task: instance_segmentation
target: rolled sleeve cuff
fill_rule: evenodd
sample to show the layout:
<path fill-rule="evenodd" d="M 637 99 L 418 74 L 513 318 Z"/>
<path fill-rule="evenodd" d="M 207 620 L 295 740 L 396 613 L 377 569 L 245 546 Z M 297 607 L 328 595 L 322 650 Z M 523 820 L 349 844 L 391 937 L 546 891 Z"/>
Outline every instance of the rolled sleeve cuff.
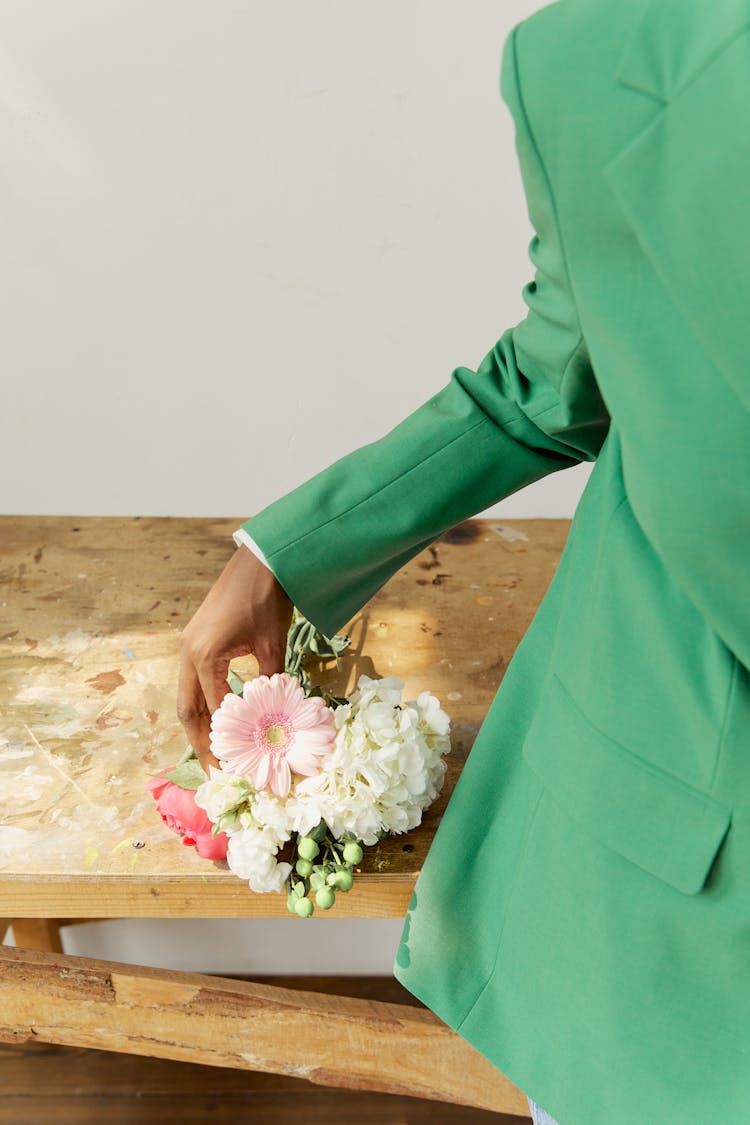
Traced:
<path fill-rule="evenodd" d="M 249 548 L 270 571 L 272 569 L 262 550 L 243 528 L 239 528 L 232 533 L 234 541 L 238 546 L 243 545 Z"/>

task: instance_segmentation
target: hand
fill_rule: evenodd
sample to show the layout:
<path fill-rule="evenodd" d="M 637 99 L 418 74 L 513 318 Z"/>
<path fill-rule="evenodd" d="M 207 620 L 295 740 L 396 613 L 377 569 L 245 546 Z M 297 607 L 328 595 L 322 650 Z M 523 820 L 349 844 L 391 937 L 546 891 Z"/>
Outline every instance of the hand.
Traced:
<path fill-rule="evenodd" d="M 284 671 L 287 637 L 293 614 L 293 604 L 273 573 L 246 546 L 240 545 L 236 550 L 201 605 L 182 632 L 180 644 L 180 667 L 177 697 L 177 715 L 204 770 L 208 775 L 210 763 L 218 767 L 219 763 L 210 750 L 210 717 L 230 690 L 227 679 L 230 659 L 252 653 L 258 661 L 260 673 L 267 675 Z"/>

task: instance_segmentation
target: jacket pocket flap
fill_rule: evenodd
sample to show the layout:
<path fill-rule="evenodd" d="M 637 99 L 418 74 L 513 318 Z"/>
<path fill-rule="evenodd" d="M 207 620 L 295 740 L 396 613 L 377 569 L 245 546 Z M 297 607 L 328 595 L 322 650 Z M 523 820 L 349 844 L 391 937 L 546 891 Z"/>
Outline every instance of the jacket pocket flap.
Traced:
<path fill-rule="evenodd" d="M 547 691 L 529 727 L 523 747 L 523 757 L 566 811 L 600 842 L 685 894 L 700 892 L 730 823 L 732 810 L 705 793 L 642 758 L 591 724 L 558 676 L 552 672 Z"/>

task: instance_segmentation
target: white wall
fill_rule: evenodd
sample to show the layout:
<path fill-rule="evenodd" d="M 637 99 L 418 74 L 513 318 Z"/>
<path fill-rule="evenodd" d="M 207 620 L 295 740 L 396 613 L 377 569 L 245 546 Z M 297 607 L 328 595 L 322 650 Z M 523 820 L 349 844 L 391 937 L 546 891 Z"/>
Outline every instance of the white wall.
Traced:
<path fill-rule="evenodd" d="M 458 364 L 475 367 L 504 331 L 527 314 L 520 290 L 534 274 L 527 255 L 530 235 L 510 115 L 499 94 L 500 52 L 509 28 L 541 5 L 533 0 L 476 0 L 466 5 L 430 0 L 290 0 L 274 5 L 252 0 L 0 0 L 0 301 L 2 308 L 3 439 L 0 443 L 0 512 L 37 514 L 234 516 L 242 520 L 340 456 L 382 435 L 445 384 Z M 402 922 L 326 921 L 325 943 L 314 942 L 299 965 L 298 929 L 286 922 L 113 922 L 65 930 L 65 950 L 156 964 L 230 971 L 390 971 Z M 571 517 L 592 466 L 582 465 L 534 484 L 479 515 Z"/>
<path fill-rule="evenodd" d="M 499 95 L 499 52 L 510 26 L 539 6 L 531 0 L 475 0 L 469 5 L 417 1 L 286 0 L 285 4 L 183 0 L 3 0 L 0 4 L 0 215 L 4 441 L 0 445 L 0 510 L 7 513 L 247 516 L 343 454 L 383 434 L 448 381 L 455 365 L 476 366 L 504 330 L 526 314 L 519 291 L 533 273 L 526 252 L 531 234 L 517 166 L 510 115 Z M 586 464 L 532 486 L 493 509 L 506 515 L 570 516 L 591 467 Z"/>

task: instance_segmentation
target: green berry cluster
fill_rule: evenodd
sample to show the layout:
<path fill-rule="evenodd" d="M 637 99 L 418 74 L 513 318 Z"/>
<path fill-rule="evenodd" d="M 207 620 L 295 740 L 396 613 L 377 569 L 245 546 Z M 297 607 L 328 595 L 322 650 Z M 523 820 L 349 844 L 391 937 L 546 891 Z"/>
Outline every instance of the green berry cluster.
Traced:
<path fill-rule="evenodd" d="M 296 846 L 296 862 L 293 856 L 293 870 L 286 882 L 288 911 L 302 917 L 310 917 L 313 913 L 316 905 L 325 911 L 334 905 L 336 891 L 348 892 L 353 884 L 353 867 L 363 859 L 363 849 L 353 834 L 346 834 L 340 841 L 333 838 L 325 822 L 321 821 L 310 833 L 297 839 Z M 309 895 L 310 891 L 315 892 L 315 906 Z"/>

